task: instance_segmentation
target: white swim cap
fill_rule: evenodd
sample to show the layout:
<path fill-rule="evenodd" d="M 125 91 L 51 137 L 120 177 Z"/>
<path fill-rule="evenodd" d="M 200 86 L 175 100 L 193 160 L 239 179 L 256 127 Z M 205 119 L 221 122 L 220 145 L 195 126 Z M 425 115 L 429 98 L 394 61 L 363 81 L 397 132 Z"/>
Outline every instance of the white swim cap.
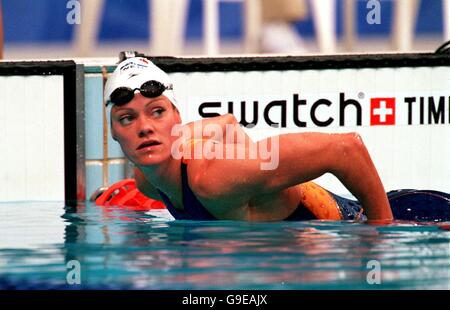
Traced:
<path fill-rule="evenodd" d="M 110 101 L 110 97 L 113 91 L 119 87 L 127 87 L 133 89 L 140 88 L 143 83 L 153 80 L 158 81 L 168 88 L 162 93 L 178 108 L 173 89 L 173 85 L 168 74 L 163 71 L 148 59 L 141 57 L 134 57 L 125 60 L 119 64 L 110 77 L 109 77 L 105 86 L 104 96 L 107 103 Z"/>

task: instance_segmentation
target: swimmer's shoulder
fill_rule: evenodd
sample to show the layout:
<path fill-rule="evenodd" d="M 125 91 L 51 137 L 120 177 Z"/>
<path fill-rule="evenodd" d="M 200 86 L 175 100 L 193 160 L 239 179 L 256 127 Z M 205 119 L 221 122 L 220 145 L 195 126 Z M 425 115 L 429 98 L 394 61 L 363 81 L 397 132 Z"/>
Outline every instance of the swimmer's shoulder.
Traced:
<path fill-rule="evenodd" d="M 242 220 L 247 219 L 245 209 L 249 201 L 237 199 L 236 198 L 229 189 L 221 187 L 219 182 L 220 174 L 215 177 L 210 177 L 207 172 L 209 162 L 205 160 L 192 160 L 187 166 L 188 183 L 192 192 L 205 209 L 217 219 L 228 220 Z"/>
<path fill-rule="evenodd" d="M 289 189 L 285 189 L 271 193 L 263 193 L 256 190 L 251 196 L 241 195 L 236 195 L 236 189 L 233 187 L 225 187 L 221 181 L 222 175 L 218 174 L 213 177 L 207 174 L 208 165 L 208 161 L 194 160 L 187 167 L 188 180 L 191 190 L 204 207 L 214 216 L 219 219 L 234 220 L 264 221 L 273 220 L 282 220 L 287 217 L 298 207 L 299 199 L 298 192 Z"/>
<path fill-rule="evenodd" d="M 186 164 L 186 167 L 188 184 L 192 191 L 198 196 L 205 198 L 209 197 L 211 193 L 208 185 L 215 181 L 212 179 L 206 182 L 205 178 L 209 178 L 207 171 L 208 167 L 208 161 L 204 159 L 197 159 L 193 158 L 191 159 L 182 161 Z"/>
<path fill-rule="evenodd" d="M 213 167 L 215 159 L 210 160 L 206 159 L 194 159 L 188 161 L 187 168 L 187 173 L 189 186 L 193 192 L 201 202 L 207 204 L 210 202 L 217 206 L 223 202 L 224 204 L 243 205 L 248 204 L 249 199 L 241 195 L 236 195 L 236 192 L 234 188 L 235 184 L 228 186 L 226 182 L 223 182 L 223 174 L 227 171 L 221 171 L 218 173 L 217 169 Z"/>

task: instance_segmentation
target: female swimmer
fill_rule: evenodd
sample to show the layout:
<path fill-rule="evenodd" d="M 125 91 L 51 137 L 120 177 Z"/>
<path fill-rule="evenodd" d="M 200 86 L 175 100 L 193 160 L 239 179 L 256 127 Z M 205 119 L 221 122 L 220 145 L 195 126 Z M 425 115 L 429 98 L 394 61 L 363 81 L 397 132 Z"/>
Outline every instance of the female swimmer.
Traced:
<path fill-rule="evenodd" d="M 416 219 L 418 211 L 411 210 L 409 201 L 401 197 L 437 197 L 448 213 L 449 195 L 430 191 L 397 191 L 386 194 L 376 169 L 360 136 L 355 133 L 341 134 L 299 133 L 276 136 L 279 161 L 274 169 L 261 169 L 263 160 L 259 155 L 254 158 L 217 158 L 188 156 L 198 142 L 205 147 L 205 134 L 192 133 L 190 141 L 184 141 L 183 156 L 174 156 L 174 145 L 179 144 L 180 136 L 173 134 L 173 127 L 182 125 L 178 108 L 180 105 L 175 98 L 171 81 L 168 75 L 146 58 L 135 57 L 121 62 L 106 83 L 105 95 L 110 111 L 112 136 L 120 145 L 126 157 L 136 165 L 135 176 L 138 188 L 148 197 L 163 201 L 172 215 L 177 219 L 208 220 L 214 219 L 256 221 L 300 220 L 316 218 L 336 220 L 362 218 L 381 223 L 390 222 L 395 218 Z M 359 201 L 356 202 L 342 198 L 327 191 L 311 181 L 325 173 L 333 173 Z M 249 155 L 252 146 L 269 145 L 274 137 L 254 143 L 246 136 L 246 143 L 228 143 L 227 139 L 214 137 L 215 147 Z M 230 114 L 188 124 L 181 128 L 192 131 L 196 127 L 204 128 L 211 124 L 221 127 L 225 133 L 226 126 L 238 124 L 235 118 Z M 390 201 L 403 206 L 391 210 Z"/>

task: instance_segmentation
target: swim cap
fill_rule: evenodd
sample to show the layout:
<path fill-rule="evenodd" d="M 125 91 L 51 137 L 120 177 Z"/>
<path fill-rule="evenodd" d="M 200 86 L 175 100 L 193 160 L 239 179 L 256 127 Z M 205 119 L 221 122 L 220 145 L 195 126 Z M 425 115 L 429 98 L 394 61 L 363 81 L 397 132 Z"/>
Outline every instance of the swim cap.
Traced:
<path fill-rule="evenodd" d="M 140 88 L 143 83 L 151 80 L 155 80 L 163 84 L 168 87 L 173 85 L 168 74 L 163 71 L 148 59 L 141 57 L 134 57 L 125 60 L 119 64 L 110 77 L 109 77 L 105 86 L 104 97 L 107 103 L 108 102 L 113 91 L 119 87 L 127 87 L 133 89 Z M 172 89 L 166 89 L 163 93 L 178 109 L 173 87 L 169 87 Z"/>

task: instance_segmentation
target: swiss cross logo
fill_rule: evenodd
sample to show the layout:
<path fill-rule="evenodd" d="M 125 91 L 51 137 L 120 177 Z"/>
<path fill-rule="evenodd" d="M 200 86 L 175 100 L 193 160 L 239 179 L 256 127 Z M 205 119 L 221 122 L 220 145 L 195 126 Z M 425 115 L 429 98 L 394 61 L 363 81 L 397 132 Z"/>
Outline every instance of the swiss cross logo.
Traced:
<path fill-rule="evenodd" d="M 371 98 L 371 104 L 370 125 L 395 125 L 395 98 Z"/>

